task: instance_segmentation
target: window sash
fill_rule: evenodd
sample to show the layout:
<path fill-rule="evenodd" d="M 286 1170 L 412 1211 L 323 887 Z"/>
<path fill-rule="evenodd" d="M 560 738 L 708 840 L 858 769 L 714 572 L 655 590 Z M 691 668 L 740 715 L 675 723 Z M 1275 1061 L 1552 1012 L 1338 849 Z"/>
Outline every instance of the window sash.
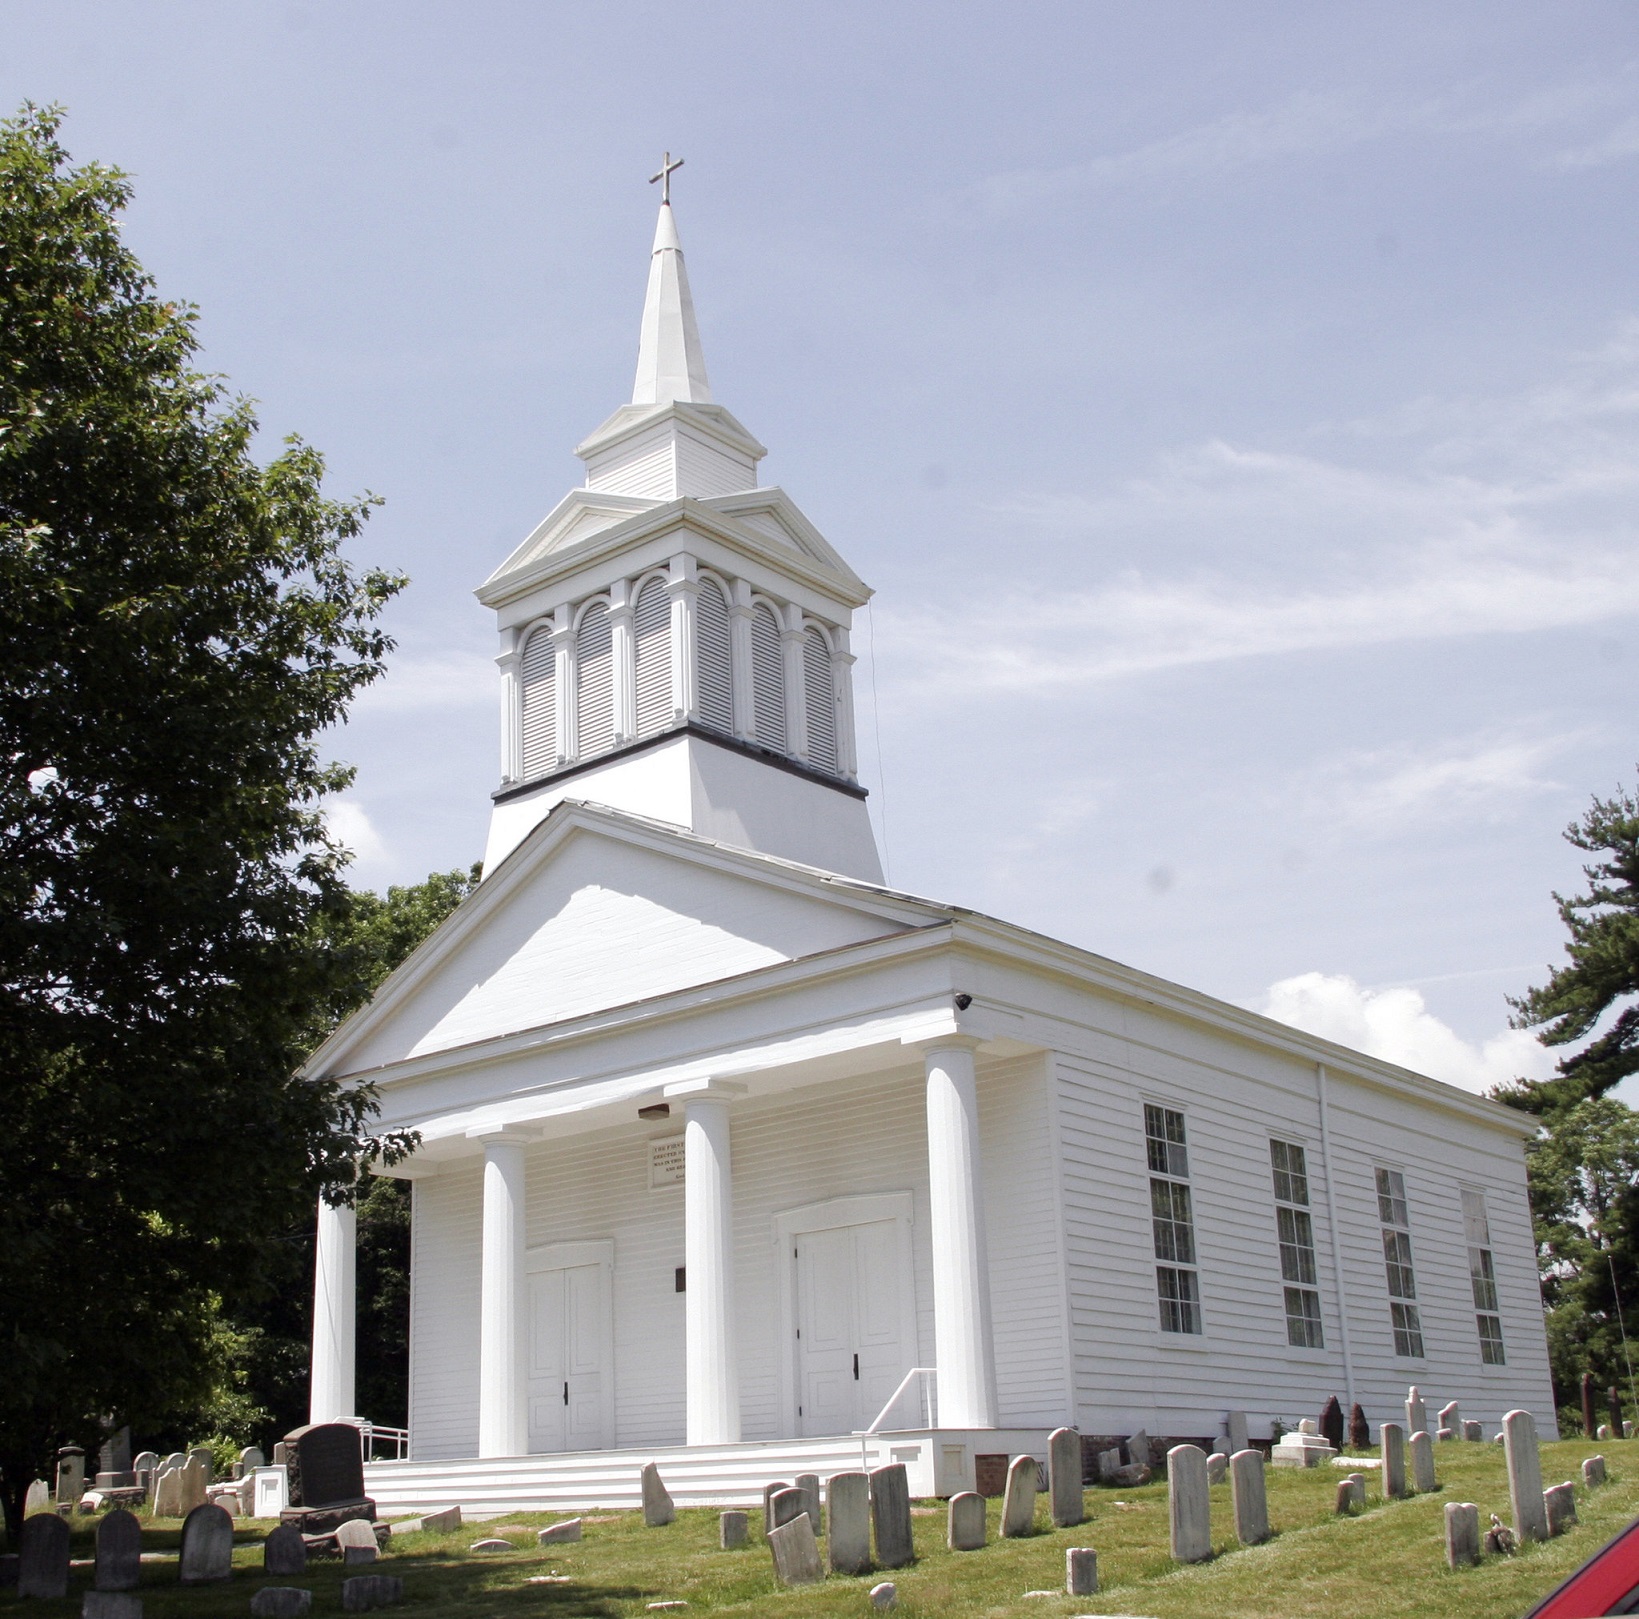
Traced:
<path fill-rule="evenodd" d="M 1414 1272 L 1410 1239 L 1404 1232 L 1384 1229 L 1382 1235 L 1388 1291 L 1393 1298 L 1416 1299 Z"/>
<path fill-rule="evenodd" d="M 1284 1281 L 1310 1286 L 1316 1285 L 1317 1272 L 1311 1215 L 1302 1210 L 1278 1207 L 1276 1212 L 1282 1271 Z"/>
<path fill-rule="evenodd" d="M 1310 1201 L 1308 1187 L 1305 1150 L 1298 1144 L 1272 1139 L 1270 1145 L 1274 1192 L 1277 1201 L 1307 1207 Z"/>
<path fill-rule="evenodd" d="M 1470 1248 L 1469 1255 L 1473 1300 L 1477 1311 L 1496 1313 L 1499 1309 L 1498 1294 L 1492 1252 L 1483 1248 Z"/>
<path fill-rule="evenodd" d="M 1505 1365 L 1506 1359 L 1500 1317 L 1484 1313 L 1476 1315 L 1476 1321 L 1480 1343 L 1482 1364 Z"/>
<path fill-rule="evenodd" d="M 1414 1305 L 1391 1302 L 1391 1317 L 1396 1355 L 1411 1358 L 1425 1358 L 1418 1308 Z"/>
<path fill-rule="evenodd" d="M 1169 1175 L 1181 1179 L 1187 1179 L 1189 1173 L 1184 1114 L 1153 1104 L 1144 1104 L 1148 1164 L 1152 1173 Z"/>
<path fill-rule="evenodd" d="M 1190 1193 L 1188 1185 L 1161 1179 L 1152 1179 L 1150 1183 L 1155 1256 L 1159 1259 L 1185 1264 L 1195 1264 Z"/>
<path fill-rule="evenodd" d="M 1319 1294 L 1313 1290 L 1296 1287 L 1285 1287 L 1284 1292 L 1285 1310 L 1289 1344 L 1295 1347 L 1320 1349 L 1324 1347 Z"/>
<path fill-rule="evenodd" d="M 1381 1224 L 1404 1229 L 1410 1228 L 1404 1179 L 1401 1172 L 1379 1168 L 1376 1172 L 1376 1182 Z"/>
<path fill-rule="evenodd" d="M 1156 1271 L 1161 1325 L 1162 1331 L 1200 1336 L 1202 1330 L 1197 1278 L 1195 1271 L 1159 1266 Z"/>

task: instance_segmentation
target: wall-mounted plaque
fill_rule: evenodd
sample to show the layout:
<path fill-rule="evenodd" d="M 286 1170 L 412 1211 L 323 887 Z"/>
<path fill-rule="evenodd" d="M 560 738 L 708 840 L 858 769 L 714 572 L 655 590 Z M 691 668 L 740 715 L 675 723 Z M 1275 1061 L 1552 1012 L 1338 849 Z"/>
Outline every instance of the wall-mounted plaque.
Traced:
<path fill-rule="evenodd" d="M 654 1189 L 684 1184 L 684 1137 L 676 1136 L 650 1141 L 649 1146 L 649 1188 Z"/>

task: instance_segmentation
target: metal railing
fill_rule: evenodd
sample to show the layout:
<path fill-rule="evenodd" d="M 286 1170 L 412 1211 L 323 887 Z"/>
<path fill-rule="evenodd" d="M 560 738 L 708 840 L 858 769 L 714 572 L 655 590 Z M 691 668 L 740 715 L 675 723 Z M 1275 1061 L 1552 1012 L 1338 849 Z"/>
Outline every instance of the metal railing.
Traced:
<path fill-rule="evenodd" d="M 360 1430 L 361 1446 L 364 1461 L 387 1460 L 402 1460 L 407 1459 L 410 1435 L 407 1429 L 373 1423 L 365 1418 L 342 1418 Z M 377 1446 L 381 1446 L 384 1454 L 377 1455 Z"/>
<path fill-rule="evenodd" d="M 897 1427 L 937 1427 L 937 1368 L 912 1368 L 906 1374 L 872 1423 L 866 1429 L 854 1431 L 861 1441 L 862 1469 L 868 1469 L 867 1452 L 867 1438 L 885 1430 L 889 1418 L 915 1383 L 917 1393 L 915 1412 L 916 1422 L 898 1422 Z"/>

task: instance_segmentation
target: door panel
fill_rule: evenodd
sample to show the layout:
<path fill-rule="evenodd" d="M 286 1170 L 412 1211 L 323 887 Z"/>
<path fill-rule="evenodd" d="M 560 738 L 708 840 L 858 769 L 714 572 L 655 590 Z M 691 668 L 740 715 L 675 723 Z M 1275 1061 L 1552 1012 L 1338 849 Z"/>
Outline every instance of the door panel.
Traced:
<path fill-rule="evenodd" d="M 605 1432 L 604 1379 L 609 1358 L 606 1272 L 596 1264 L 537 1271 L 529 1276 L 529 1449 L 533 1453 L 602 1448 L 610 1442 Z"/>

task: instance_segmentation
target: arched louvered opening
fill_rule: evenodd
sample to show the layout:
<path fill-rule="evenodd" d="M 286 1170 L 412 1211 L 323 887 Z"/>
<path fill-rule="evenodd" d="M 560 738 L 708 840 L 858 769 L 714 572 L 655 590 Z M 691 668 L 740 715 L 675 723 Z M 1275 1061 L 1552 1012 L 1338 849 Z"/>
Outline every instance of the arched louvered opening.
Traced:
<path fill-rule="evenodd" d="M 642 587 L 636 600 L 633 617 L 633 630 L 635 646 L 635 717 L 638 736 L 647 736 L 666 729 L 672 718 L 670 603 L 664 581 L 652 576 Z"/>
<path fill-rule="evenodd" d="M 555 654 L 550 631 L 544 627 L 534 631 L 526 642 L 520 662 L 522 779 L 531 780 L 551 770 L 557 761 L 557 731 Z"/>
<path fill-rule="evenodd" d="M 698 706 L 701 719 L 704 724 L 728 733 L 733 731 L 732 666 L 730 622 L 727 601 L 722 589 L 714 579 L 705 576 L 700 582 L 696 606 Z"/>
<path fill-rule="evenodd" d="M 611 748 L 614 740 L 612 640 L 611 623 L 607 604 L 600 602 L 592 605 L 582 615 L 576 637 L 577 678 L 576 687 L 576 707 L 579 757 L 584 759 Z"/>
<path fill-rule="evenodd" d="M 766 604 L 758 603 L 752 613 L 752 679 L 755 714 L 755 733 L 758 741 L 769 747 L 784 750 L 787 745 L 784 668 L 781 630 L 775 615 Z"/>
<path fill-rule="evenodd" d="M 803 656 L 805 708 L 809 762 L 820 769 L 835 773 L 838 767 L 837 746 L 837 709 L 830 647 L 819 630 L 809 626 L 803 637 Z"/>

